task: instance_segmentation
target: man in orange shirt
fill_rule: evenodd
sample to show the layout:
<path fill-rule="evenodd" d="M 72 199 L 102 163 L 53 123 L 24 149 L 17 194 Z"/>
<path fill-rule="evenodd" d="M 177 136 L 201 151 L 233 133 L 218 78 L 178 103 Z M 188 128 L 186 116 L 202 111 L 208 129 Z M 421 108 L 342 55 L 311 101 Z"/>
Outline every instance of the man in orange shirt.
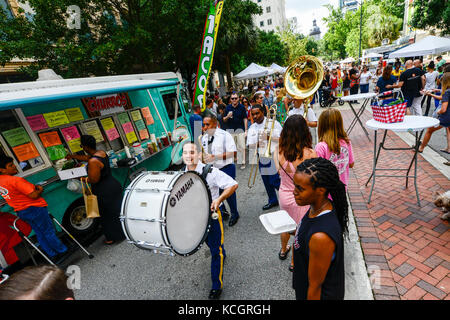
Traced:
<path fill-rule="evenodd" d="M 14 210 L 21 219 L 29 224 L 35 232 L 38 241 L 41 247 L 47 254 L 51 260 L 55 262 L 67 251 L 67 247 L 63 244 L 57 236 L 47 209 L 47 203 L 41 195 L 43 191 L 42 186 L 34 185 L 22 178 L 14 175 L 18 172 L 12 158 L 2 155 L 0 158 L 0 194 L 5 200 Z"/>

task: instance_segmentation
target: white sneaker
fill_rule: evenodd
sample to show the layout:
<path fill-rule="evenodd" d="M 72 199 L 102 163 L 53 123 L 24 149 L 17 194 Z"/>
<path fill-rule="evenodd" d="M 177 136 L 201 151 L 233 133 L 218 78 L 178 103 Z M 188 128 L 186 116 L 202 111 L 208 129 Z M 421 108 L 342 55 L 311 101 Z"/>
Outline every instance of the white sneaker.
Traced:
<path fill-rule="evenodd" d="M 246 166 L 245 165 L 241 165 L 240 169 L 242 170 L 246 168 Z"/>

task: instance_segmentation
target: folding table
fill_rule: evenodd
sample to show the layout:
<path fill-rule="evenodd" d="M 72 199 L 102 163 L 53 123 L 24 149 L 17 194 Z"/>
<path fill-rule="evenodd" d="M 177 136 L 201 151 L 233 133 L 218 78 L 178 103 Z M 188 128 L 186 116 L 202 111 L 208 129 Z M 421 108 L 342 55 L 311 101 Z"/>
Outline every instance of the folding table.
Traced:
<path fill-rule="evenodd" d="M 439 125 L 439 120 L 431 117 L 419 116 L 405 116 L 403 122 L 393 123 L 384 123 L 372 119 L 366 122 L 366 126 L 370 129 L 374 131 L 373 168 L 372 173 L 365 185 L 367 185 L 372 178 L 373 177 L 371 190 L 369 196 L 368 203 L 370 203 L 376 177 L 406 177 L 406 189 L 408 186 L 408 178 L 414 178 L 414 183 L 418 205 L 420 208 L 420 203 L 416 180 L 417 180 L 417 155 L 420 142 L 420 137 L 419 132 L 425 129 Z M 414 150 L 414 155 L 410 163 L 408 168 L 376 168 L 381 149 L 388 150 Z M 415 132 L 415 146 L 407 148 L 388 148 L 384 146 L 388 129 L 395 132 Z M 380 175 L 376 174 L 376 171 L 406 171 L 406 175 Z M 382 141 L 377 150 L 377 134 L 378 130 L 384 130 L 384 133 Z M 409 176 L 410 169 L 414 163 L 414 176 Z"/>
<path fill-rule="evenodd" d="M 370 142 L 371 140 L 368 132 L 362 123 L 360 119 L 360 117 L 363 113 L 372 98 L 376 96 L 376 93 L 361 93 L 363 94 L 358 94 L 345 96 L 340 99 L 348 103 L 355 116 L 350 125 L 346 130 L 347 134 L 351 134 L 350 133 L 358 121 L 366 135 Z M 364 100 L 362 105 L 360 109 L 356 112 L 351 102 L 357 100 Z"/>

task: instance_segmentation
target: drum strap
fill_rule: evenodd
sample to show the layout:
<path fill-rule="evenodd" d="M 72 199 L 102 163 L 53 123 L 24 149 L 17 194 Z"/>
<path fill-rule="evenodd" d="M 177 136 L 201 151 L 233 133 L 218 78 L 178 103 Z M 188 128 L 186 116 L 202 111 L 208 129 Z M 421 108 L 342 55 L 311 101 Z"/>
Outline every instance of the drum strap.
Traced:
<path fill-rule="evenodd" d="M 212 166 L 212 164 L 209 164 L 205 165 L 202 171 L 202 175 L 201 173 L 202 178 L 206 180 L 207 175 L 212 171 L 213 164 Z"/>

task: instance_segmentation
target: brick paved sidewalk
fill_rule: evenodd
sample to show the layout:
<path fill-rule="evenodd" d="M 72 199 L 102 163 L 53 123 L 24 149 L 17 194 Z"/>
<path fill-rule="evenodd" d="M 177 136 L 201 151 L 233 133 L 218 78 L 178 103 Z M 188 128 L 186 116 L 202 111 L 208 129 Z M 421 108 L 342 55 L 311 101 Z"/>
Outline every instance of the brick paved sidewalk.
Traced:
<path fill-rule="evenodd" d="M 418 207 L 413 181 L 410 177 L 408 189 L 405 189 L 405 178 L 377 177 L 370 204 L 367 204 L 371 183 L 365 188 L 365 184 L 372 172 L 373 156 L 373 131 L 369 130 L 372 142 L 369 141 L 358 123 L 350 135 L 356 164 L 350 174 L 348 190 L 366 264 L 369 273 L 376 269 L 382 277 L 378 282 L 375 277 L 371 277 L 374 299 L 406 300 L 429 299 L 450 300 L 450 231 L 449 224 L 440 219 L 442 213 L 432 202 L 433 191 L 450 191 L 450 181 L 418 154 L 418 176 L 417 180 L 421 207 Z M 400 168 L 408 166 L 413 156 L 413 151 L 391 151 L 381 150 L 377 168 Z M 408 147 L 404 141 L 393 132 L 389 130 L 386 141 L 386 147 Z M 345 128 L 347 128 L 354 116 L 351 110 L 340 111 L 343 115 Z M 361 119 L 363 123 L 372 118 L 371 113 L 366 110 Z M 391 171 L 391 174 L 404 174 L 404 172 Z M 378 144 L 383 135 L 379 134 Z"/>

